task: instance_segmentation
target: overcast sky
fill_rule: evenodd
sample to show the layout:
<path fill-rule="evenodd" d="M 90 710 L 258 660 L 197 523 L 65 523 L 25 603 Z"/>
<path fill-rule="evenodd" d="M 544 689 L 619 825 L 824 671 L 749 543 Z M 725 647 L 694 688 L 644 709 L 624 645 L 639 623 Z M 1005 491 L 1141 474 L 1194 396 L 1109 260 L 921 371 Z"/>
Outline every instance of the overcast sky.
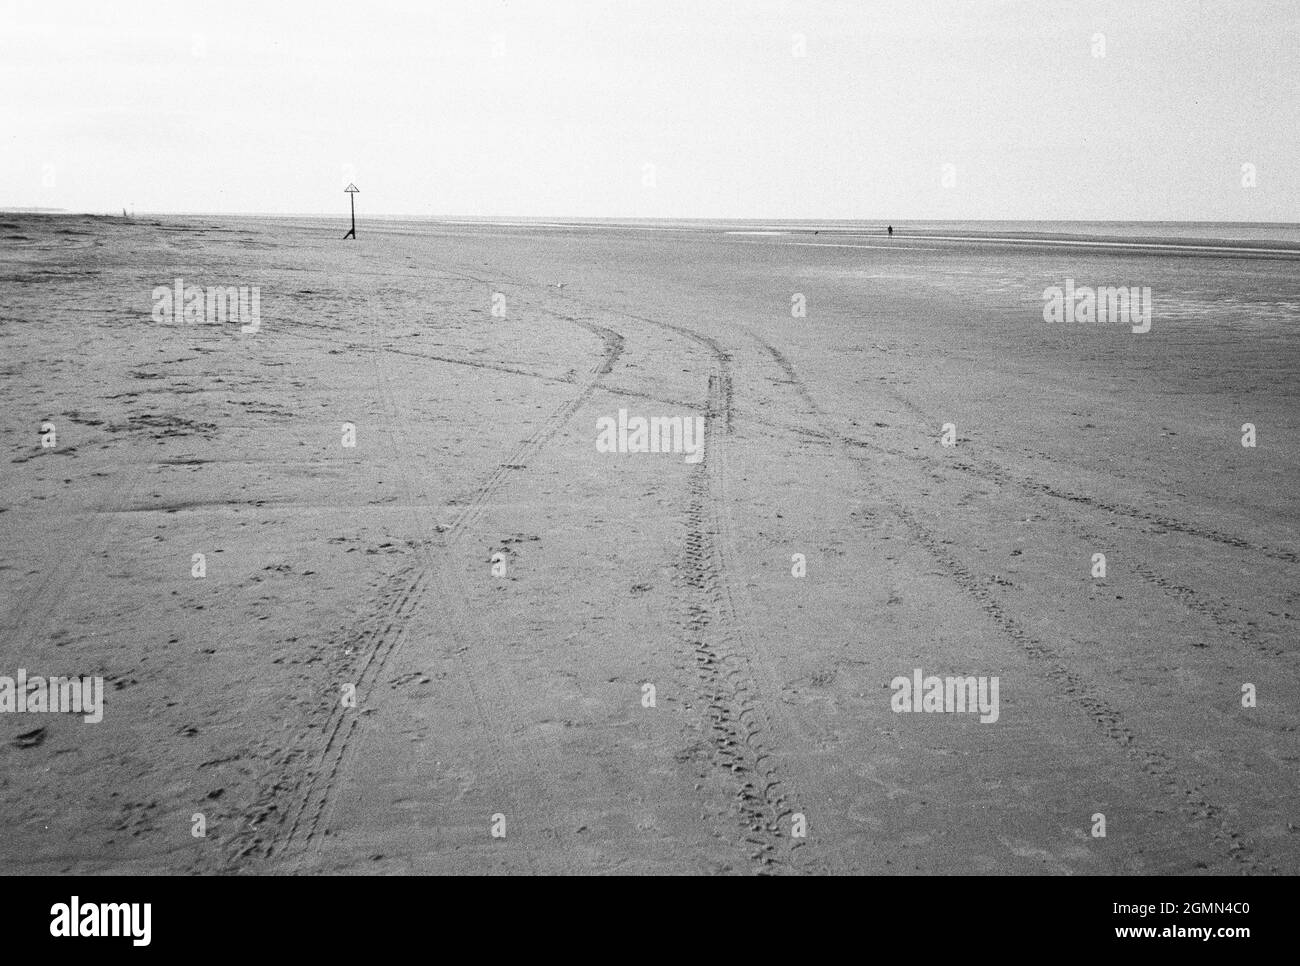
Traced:
<path fill-rule="evenodd" d="M 360 212 L 418 215 L 823 218 L 1007 218 L 1300 220 L 1300 4 L 1293 0 L 854 0 L 799 3 L 651 0 L 647 2 L 436 0 L 419 7 L 388 3 L 0 1 L 0 204 L 102 211 L 346 213 L 345 183 L 356 181 Z M 1246 164 L 1254 165 L 1256 187 L 1242 187 Z"/>

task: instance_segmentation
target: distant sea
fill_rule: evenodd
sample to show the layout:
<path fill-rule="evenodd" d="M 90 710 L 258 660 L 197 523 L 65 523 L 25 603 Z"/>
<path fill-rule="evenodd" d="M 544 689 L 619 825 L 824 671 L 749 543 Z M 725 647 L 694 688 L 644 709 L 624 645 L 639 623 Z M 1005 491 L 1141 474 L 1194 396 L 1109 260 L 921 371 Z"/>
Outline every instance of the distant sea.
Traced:
<path fill-rule="evenodd" d="M 358 220 L 425 230 L 430 226 L 506 226 L 518 229 L 585 229 L 602 228 L 651 231 L 741 232 L 795 234 L 882 235 L 891 223 L 897 235 L 991 237 L 1031 239 L 1093 239 L 1117 242 L 1146 240 L 1226 242 L 1234 245 L 1252 241 L 1280 243 L 1287 247 L 1300 246 L 1300 222 L 1041 220 L 918 220 L 806 219 L 700 219 L 537 217 L 362 214 Z M 167 219 L 214 219 L 346 222 L 347 213 L 279 213 L 273 214 L 202 212 L 177 213 L 139 212 L 134 216 Z M 53 214 L 55 210 L 0 208 L 0 212 Z"/>
<path fill-rule="evenodd" d="M 919 232 L 940 234 L 951 231 L 956 234 L 983 233 L 1066 237 L 1079 235 L 1134 238 L 1175 238 L 1242 241 L 1253 240 L 1286 241 L 1300 243 L 1300 223 L 1209 222 L 1057 221 L 1021 221 L 972 220 L 968 221 L 920 221 L 894 223 L 895 231 L 913 229 Z"/>
<path fill-rule="evenodd" d="M 1256 222 L 1164 221 L 973 220 L 916 220 L 912 221 L 824 220 L 702 219 L 468 218 L 447 217 L 426 219 L 433 222 L 543 228 L 614 227 L 671 230 L 776 232 L 835 234 L 883 234 L 890 223 L 897 234 L 919 236 L 1000 236 L 1030 238 L 1091 238 L 1115 240 L 1139 240 L 1144 239 L 1222 241 L 1232 242 L 1261 241 L 1300 244 L 1300 223 Z M 393 216 L 392 221 L 422 221 L 427 220 Z"/>

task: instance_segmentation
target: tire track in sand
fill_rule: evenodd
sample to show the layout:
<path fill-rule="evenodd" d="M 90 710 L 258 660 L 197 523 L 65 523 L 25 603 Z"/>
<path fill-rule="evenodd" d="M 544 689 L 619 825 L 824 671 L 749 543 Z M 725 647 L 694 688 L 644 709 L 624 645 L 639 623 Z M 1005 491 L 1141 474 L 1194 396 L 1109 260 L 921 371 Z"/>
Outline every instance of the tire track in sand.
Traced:
<path fill-rule="evenodd" d="M 558 316 L 600 337 L 603 351 L 577 393 L 545 417 L 533 434 L 516 444 L 473 491 L 448 524 L 429 526 L 415 502 L 403 460 L 395 460 L 408 506 L 414 514 L 420 560 L 350 636 L 366 655 L 355 677 L 357 696 L 379 694 L 376 684 L 407 636 L 405 629 L 432 587 L 438 584 L 439 564 L 430 545 L 445 550 L 460 544 L 469 528 L 475 525 L 498 490 L 572 418 L 613 368 L 623 349 L 623 337 L 609 328 Z M 289 829 L 283 839 L 267 841 L 259 834 L 236 837 L 236 859 L 257 855 L 267 859 L 302 855 L 317 847 L 324 823 L 335 803 L 351 760 L 361 722 L 360 709 L 348 709 L 335 701 L 323 729 L 326 738 L 306 772 L 306 781 L 292 792 L 294 799 L 282 823 Z M 460 648 L 457 657 L 482 728 L 492 747 L 494 764 L 506 760 L 499 736 L 501 728 Z M 384 373 L 377 322 L 372 319 L 369 358 L 375 367 L 376 392 L 393 418 L 398 416 Z M 260 798 L 254 810 L 253 823 L 272 817 L 285 791 L 279 782 Z M 391 433 L 393 439 L 401 442 L 401 433 Z M 499 782 L 498 787 L 509 788 L 509 783 Z"/>
<path fill-rule="evenodd" d="M 1256 543 L 1234 534 L 1123 503 L 1109 501 L 1060 487 L 1024 474 L 1015 474 L 988 460 L 968 454 L 945 465 L 994 483 L 1016 487 L 1027 494 L 1078 504 L 1086 508 L 1148 524 L 1161 530 L 1175 532 L 1287 563 L 1300 563 L 1300 555 L 1292 550 Z M 924 423 L 933 425 L 936 421 L 909 397 L 894 386 L 881 383 L 881 390 Z M 849 437 L 844 437 L 849 444 L 888 451 L 892 455 L 920 463 L 931 463 L 926 456 L 869 443 Z M 777 361 L 784 368 L 789 366 L 788 360 L 781 356 Z M 1047 454 L 1031 450 L 1038 458 L 1047 459 Z"/>
<path fill-rule="evenodd" d="M 1066 522 L 1076 535 L 1091 547 L 1102 547 L 1114 542 L 1093 532 L 1076 515 L 1064 509 L 1059 501 L 1108 514 L 1115 518 L 1106 522 L 1118 528 L 1122 519 L 1143 521 L 1163 531 L 1175 532 L 1288 563 L 1296 556 L 1288 550 L 1256 544 L 1236 536 L 1201 527 L 1134 507 L 1112 503 L 1064 490 L 1026 476 L 1016 477 L 988 459 L 968 454 L 940 462 L 930 456 L 823 430 L 801 430 L 795 427 L 779 426 L 784 431 L 797 432 L 830 445 L 847 445 L 903 459 L 928 470 L 954 470 L 994 486 L 1014 488 L 1040 505 L 1045 511 Z M 1193 614 L 1206 620 L 1244 647 L 1276 660 L 1284 660 L 1294 650 L 1266 641 L 1255 623 L 1234 616 L 1229 603 L 1183 585 L 1140 562 L 1130 568 L 1135 574 Z M 883 387 L 887 393 L 926 424 L 938 424 L 936 420 L 894 387 Z M 789 362 L 777 349 L 763 342 L 753 331 L 748 333 L 765 346 L 794 386 L 798 381 Z M 811 411 L 817 405 L 799 387 L 795 388 Z M 1138 536 L 1151 536 L 1150 531 L 1138 531 Z"/>
<path fill-rule="evenodd" d="M 874 490 L 915 544 L 927 552 L 954 584 L 984 612 L 1004 637 L 1032 659 L 1032 666 L 1052 687 L 1058 696 L 1078 707 L 1135 767 L 1154 780 L 1192 823 L 1207 825 L 1214 845 L 1244 872 L 1259 873 L 1277 871 L 1257 859 L 1252 843 L 1232 823 L 1226 809 L 1210 801 L 1201 785 L 1180 770 L 1173 756 L 1163 749 L 1158 740 L 1135 733 L 1120 710 L 1108 701 L 1097 687 L 1069 667 L 1060 653 L 1027 631 L 1023 625 L 1008 613 L 989 588 L 988 582 L 975 574 L 945 547 L 945 542 L 921 522 L 912 511 L 890 495 L 883 486 Z M 835 432 L 827 413 L 813 400 L 789 359 L 751 330 L 749 334 L 765 348 L 824 432 L 843 447 L 866 448 L 881 456 L 899 456 L 884 447 Z"/>
<path fill-rule="evenodd" d="M 641 316 L 566 293 L 557 297 L 589 311 L 605 313 L 671 333 L 704 349 L 711 359 L 706 400 L 706 436 L 703 459 L 689 470 L 685 547 L 677 568 L 684 592 L 683 613 L 680 622 L 686 646 L 676 664 L 680 673 L 695 678 L 712 754 L 709 771 L 731 788 L 738 836 L 752 870 L 760 874 L 793 869 L 793 859 L 803 842 L 782 836 L 780 821 L 792 813 L 786 783 L 781 777 L 766 735 L 775 734 L 755 681 L 750 634 L 733 597 L 726 563 L 732 543 L 727 519 L 722 512 L 725 462 L 720 440 L 732 433 L 734 413 L 731 356 L 718 341 L 688 327 Z M 540 284 L 508 277 L 512 285 L 541 289 Z M 567 321 L 586 324 L 567 316 L 559 316 Z"/>
<path fill-rule="evenodd" d="M 688 677 L 693 673 L 711 754 L 708 772 L 702 778 L 716 777 L 730 792 L 739 841 L 751 870 L 759 874 L 793 871 L 795 851 L 803 842 L 783 836 L 780 823 L 792 813 L 786 783 L 781 776 L 767 736 L 774 733 L 754 673 L 747 628 L 738 611 L 731 591 L 727 561 L 731 541 L 727 519 L 722 511 L 724 463 L 722 439 L 732 431 L 733 392 L 730 354 L 714 339 L 688 328 L 600 306 L 604 310 L 675 334 L 704 348 L 711 358 L 705 407 L 705 438 L 702 459 L 688 470 L 685 544 L 677 568 L 684 594 L 681 624 L 685 647 L 674 665 Z M 689 654 L 693 669 L 679 662 Z"/>

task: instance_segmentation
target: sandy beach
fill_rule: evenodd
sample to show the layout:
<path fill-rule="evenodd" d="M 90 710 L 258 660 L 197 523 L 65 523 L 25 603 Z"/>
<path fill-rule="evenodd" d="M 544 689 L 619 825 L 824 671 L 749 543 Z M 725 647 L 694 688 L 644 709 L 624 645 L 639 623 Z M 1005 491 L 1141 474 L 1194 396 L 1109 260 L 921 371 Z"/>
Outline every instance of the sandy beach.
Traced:
<path fill-rule="evenodd" d="M 103 721 L 70 714 L 0 714 L 0 869 L 28 873 L 1300 873 L 1298 616 L 1300 246 L 1288 241 L 998 237 L 769 226 L 370 222 L 346 243 L 340 222 L 302 218 L 44 216 L 0 215 L 0 621 L 0 674 L 102 676 Z M 1070 284 L 1151 288 L 1150 331 L 1110 321 L 1045 323 L 1044 289 Z M 898 712 L 893 681 L 915 675 L 997 678 L 998 714 Z M 702 454 L 598 450 L 599 420 L 701 419 Z M 258 290 L 257 325 L 159 312 L 159 295 L 181 285 Z"/>

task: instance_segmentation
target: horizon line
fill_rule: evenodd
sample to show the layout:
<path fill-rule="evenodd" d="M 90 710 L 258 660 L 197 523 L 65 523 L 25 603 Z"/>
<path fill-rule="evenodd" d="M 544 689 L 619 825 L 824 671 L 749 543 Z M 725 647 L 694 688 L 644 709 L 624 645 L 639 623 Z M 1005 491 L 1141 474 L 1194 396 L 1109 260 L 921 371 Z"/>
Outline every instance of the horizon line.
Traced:
<path fill-rule="evenodd" d="M 1027 217 L 988 218 L 972 217 L 948 218 L 900 218 L 821 216 L 780 217 L 744 216 L 688 216 L 598 215 L 437 214 L 398 212 L 370 212 L 365 218 L 485 222 L 509 220 L 524 222 L 554 221 L 577 222 L 642 222 L 647 223 L 680 222 L 750 222 L 766 224 L 790 223 L 877 223 L 881 225 L 933 223 L 947 224 L 969 222 L 1004 223 L 1045 222 L 1060 224 L 1205 225 L 1239 225 L 1289 227 L 1300 227 L 1300 221 L 1233 219 L 1147 219 Z M 150 210 L 129 211 L 128 217 L 204 217 L 307 218 L 348 221 L 347 213 L 238 211 L 228 210 Z M 0 205 L 0 214 L 72 215 L 121 218 L 121 214 L 111 210 L 94 210 L 15 205 Z"/>

